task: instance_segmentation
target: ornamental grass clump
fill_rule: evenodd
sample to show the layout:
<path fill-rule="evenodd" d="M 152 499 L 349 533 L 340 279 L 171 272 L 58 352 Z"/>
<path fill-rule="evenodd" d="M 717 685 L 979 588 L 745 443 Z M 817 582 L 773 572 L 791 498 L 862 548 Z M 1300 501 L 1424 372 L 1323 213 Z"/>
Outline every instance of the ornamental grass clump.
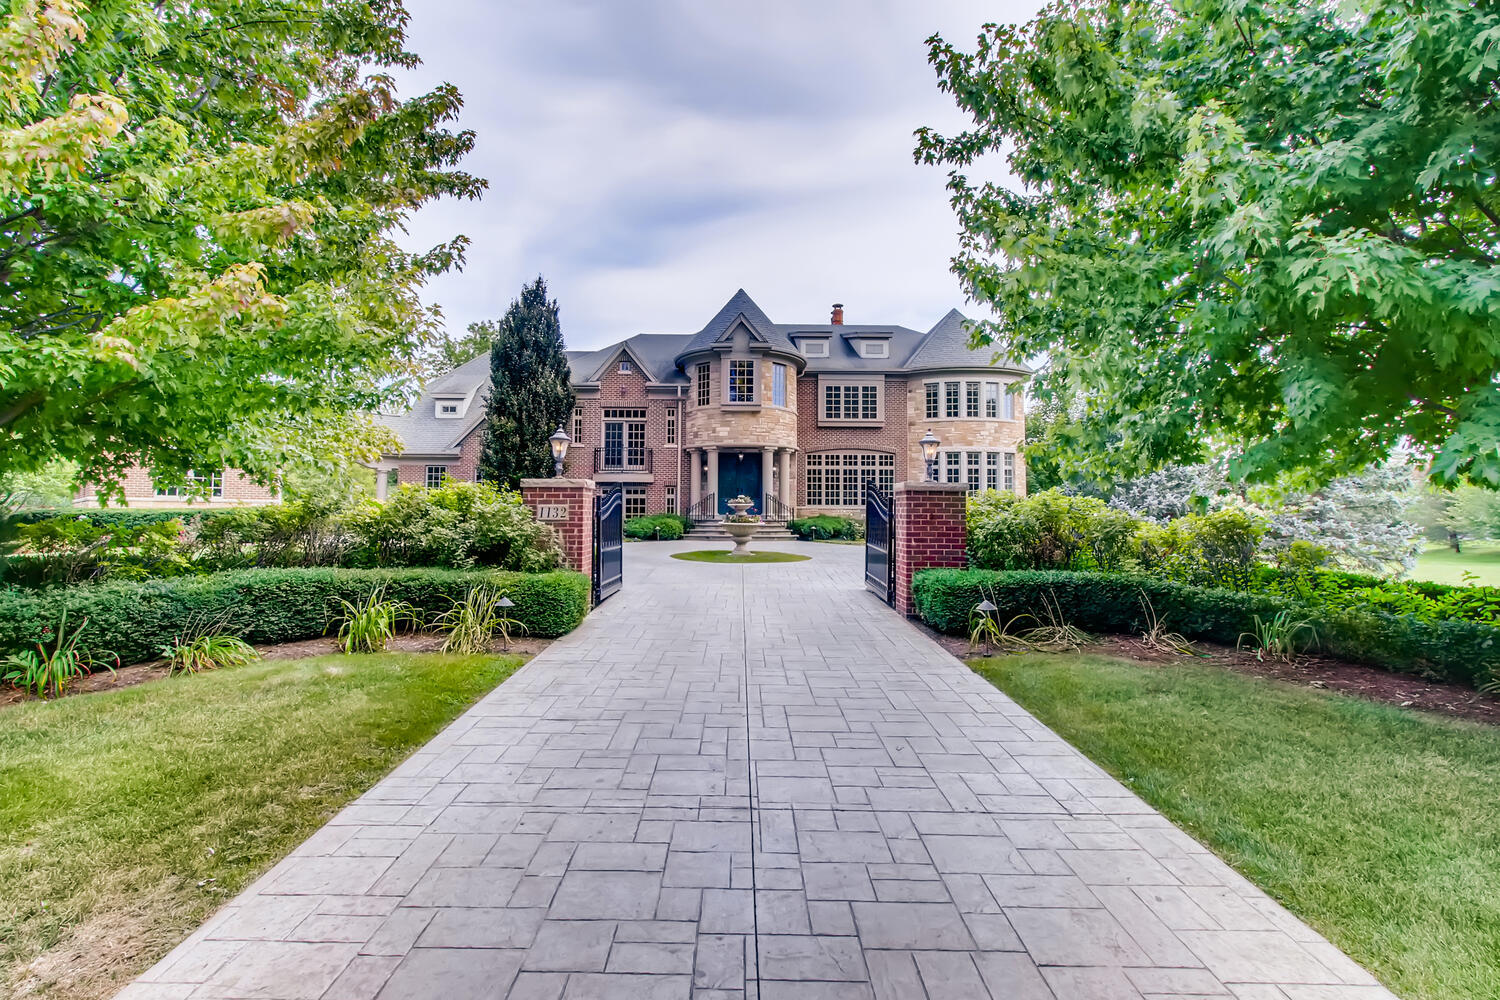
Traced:
<path fill-rule="evenodd" d="M 13 653 L 0 662 L 0 679 L 32 692 L 38 697 L 62 696 L 72 681 L 93 671 L 95 665 L 103 665 L 113 673 L 112 654 L 91 653 L 80 648 L 80 640 L 88 624 L 87 618 L 70 634 L 67 629 L 67 614 L 64 610 L 55 633 L 55 640 L 50 650 L 44 642 L 35 642 L 34 648 Z"/>
<path fill-rule="evenodd" d="M 404 600 L 388 600 L 384 598 L 384 586 L 374 589 L 362 602 L 355 603 L 341 598 L 337 599 L 344 612 L 338 628 L 338 640 L 345 653 L 382 652 L 404 624 L 410 631 L 422 627 L 422 617 L 419 609 Z"/>
<path fill-rule="evenodd" d="M 451 609 L 438 616 L 432 623 L 435 629 L 445 636 L 442 648 L 443 652 L 470 655 L 486 651 L 498 633 L 504 648 L 508 650 L 513 630 L 525 633 L 525 626 L 507 613 L 512 603 L 499 590 L 488 587 L 476 587 L 470 589 L 462 600 L 455 601 Z"/>

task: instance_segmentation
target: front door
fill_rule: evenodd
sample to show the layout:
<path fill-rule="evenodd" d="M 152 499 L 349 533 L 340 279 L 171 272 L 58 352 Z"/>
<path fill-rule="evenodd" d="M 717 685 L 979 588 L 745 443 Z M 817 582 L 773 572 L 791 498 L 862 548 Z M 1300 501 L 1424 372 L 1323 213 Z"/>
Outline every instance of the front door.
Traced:
<path fill-rule="evenodd" d="M 736 452 L 721 450 L 719 456 L 719 481 L 717 485 L 718 509 L 721 516 L 730 513 L 727 501 L 742 494 L 754 500 L 753 513 L 762 514 L 762 457 L 759 451 Z"/>

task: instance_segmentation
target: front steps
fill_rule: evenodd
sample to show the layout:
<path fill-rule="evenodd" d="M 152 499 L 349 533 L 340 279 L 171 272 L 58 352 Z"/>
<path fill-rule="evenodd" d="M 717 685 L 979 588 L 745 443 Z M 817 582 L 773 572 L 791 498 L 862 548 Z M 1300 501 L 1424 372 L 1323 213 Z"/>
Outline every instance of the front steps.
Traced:
<path fill-rule="evenodd" d="M 719 521 L 693 522 L 684 536 L 684 540 L 723 541 L 732 541 L 731 537 Z M 751 537 L 751 541 L 793 541 L 798 538 L 786 526 L 784 522 L 759 523 L 755 532 Z"/>

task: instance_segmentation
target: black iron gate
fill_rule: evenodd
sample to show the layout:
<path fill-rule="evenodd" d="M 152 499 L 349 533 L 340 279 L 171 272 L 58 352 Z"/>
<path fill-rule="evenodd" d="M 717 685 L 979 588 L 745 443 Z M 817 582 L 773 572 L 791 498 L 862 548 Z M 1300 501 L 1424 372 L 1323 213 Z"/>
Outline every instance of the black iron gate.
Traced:
<path fill-rule="evenodd" d="M 894 529 L 891 495 L 881 491 L 873 481 L 866 481 L 865 488 L 866 529 L 865 564 L 865 585 L 888 604 L 893 604 L 895 599 L 894 576 Z"/>
<path fill-rule="evenodd" d="M 599 604 L 621 588 L 623 575 L 623 488 L 617 486 L 603 491 L 595 497 L 594 504 L 592 579 L 594 604 Z"/>

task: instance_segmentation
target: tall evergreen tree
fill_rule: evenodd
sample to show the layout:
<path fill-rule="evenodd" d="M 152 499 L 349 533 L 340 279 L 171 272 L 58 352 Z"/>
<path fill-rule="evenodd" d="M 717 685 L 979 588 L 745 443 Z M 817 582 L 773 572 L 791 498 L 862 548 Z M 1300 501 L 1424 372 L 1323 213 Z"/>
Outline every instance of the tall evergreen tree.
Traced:
<path fill-rule="evenodd" d="M 575 398 L 566 360 L 556 300 L 548 301 L 545 280 L 541 276 L 525 287 L 498 323 L 488 321 L 474 326 L 486 330 L 493 342 L 490 354 L 492 381 L 486 405 L 486 427 L 479 469 L 486 480 L 516 486 L 523 477 L 549 477 L 554 470 L 549 441 L 551 434 L 569 419 Z"/>

